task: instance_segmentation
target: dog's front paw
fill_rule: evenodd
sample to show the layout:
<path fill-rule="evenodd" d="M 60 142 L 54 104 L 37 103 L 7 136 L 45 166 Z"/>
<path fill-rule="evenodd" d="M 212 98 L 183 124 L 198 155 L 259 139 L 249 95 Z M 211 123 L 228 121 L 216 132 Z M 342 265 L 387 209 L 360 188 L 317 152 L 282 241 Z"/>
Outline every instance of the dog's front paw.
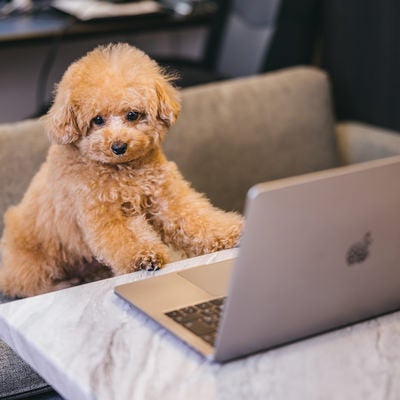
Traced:
<path fill-rule="evenodd" d="M 141 258 L 137 261 L 135 265 L 135 269 L 138 270 L 155 271 L 160 269 L 163 265 L 164 263 L 163 258 L 157 255 L 148 255 Z"/>
<path fill-rule="evenodd" d="M 157 247 L 153 245 L 148 246 L 144 245 L 139 246 L 129 255 L 122 260 L 118 260 L 111 268 L 114 274 L 117 275 L 134 272 L 141 270 L 154 271 L 160 269 L 165 263 L 169 262 L 170 256 L 170 252 L 168 247 L 163 244 Z"/>
<path fill-rule="evenodd" d="M 213 238 L 215 239 L 214 240 L 211 246 L 211 252 L 213 252 L 221 250 L 234 248 L 239 246 L 240 237 L 240 232 L 236 232 L 234 233 L 226 236 Z"/>
<path fill-rule="evenodd" d="M 241 231 L 239 231 L 232 234 L 223 240 L 222 243 L 221 249 L 228 249 L 232 248 L 239 247 L 239 245 L 241 237 Z"/>
<path fill-rule="evenodd" d="M 216 251 L 226 249 L 237 247 L 239 244 L 243 227 L 243 219 L 238 216 L 234 215 L 235 219 L 234 218 L 234 223 L 228 224 L 224 227 L 222 224 L 215 230 L 214 235 L 215 233 L 212 249 L 212 251 Z"/>
<path fill-rule="evenodd" d="M 155 271 L 161 269 L 168 259 L 168 255 L 161 252 L 155 252 L 153 251 L 151 252 L 139 254 L 134 261 L 134 270 L 138 270 Z"/>
<path fill-rule="evenodd" d="M 240 241 L 243 224 L 243 218 L 237 214 L 231 213 L 225 213 L 223 214 L 219 214 L 219 217 L 224 216 L 214 224 L 207 227 L 203 232 L 199 232 L 195 239 L 190 240 L 189 245 L 185 248 L 185 252 L 188 257 L 191 257 L 237 247 Z"/>

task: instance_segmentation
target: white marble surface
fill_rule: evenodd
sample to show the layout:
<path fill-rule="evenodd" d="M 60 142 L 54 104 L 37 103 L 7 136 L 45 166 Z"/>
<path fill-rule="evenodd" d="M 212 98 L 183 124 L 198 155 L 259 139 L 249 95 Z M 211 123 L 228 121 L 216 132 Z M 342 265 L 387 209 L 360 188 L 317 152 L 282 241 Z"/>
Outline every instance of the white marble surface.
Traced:
<path fill-rule="evenodd" d="M 139 272 L 0 306 L 0 336 L 29 363 L 65 398 L 73 400 L 100 399 L 190 400 L 203 399 L 211 400 L 254 399 L 398 399 L 400 395 L 400 313 L 396 313 L 222 365 L 214 364 L 205 360 L 112 293 L 112 288 L 117 284 L 147 277 L 149 273 Z M 158 274 L 204 262 L 234 257 L 235 249 L 172 264 Z"/>

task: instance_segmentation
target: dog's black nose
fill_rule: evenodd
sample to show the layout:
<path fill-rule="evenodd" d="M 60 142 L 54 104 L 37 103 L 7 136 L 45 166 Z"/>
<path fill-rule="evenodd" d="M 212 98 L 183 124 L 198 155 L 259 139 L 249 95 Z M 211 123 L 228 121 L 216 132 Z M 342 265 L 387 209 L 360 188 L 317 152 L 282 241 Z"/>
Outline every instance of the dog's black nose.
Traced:
<path fill-rule="evenodd" d="M 125 153 L 127 148 L 127 144 L 123 142 L 114 142 L 111 146 L 111 148 L 112 152 L 116 155 L 121 155 Z"/>

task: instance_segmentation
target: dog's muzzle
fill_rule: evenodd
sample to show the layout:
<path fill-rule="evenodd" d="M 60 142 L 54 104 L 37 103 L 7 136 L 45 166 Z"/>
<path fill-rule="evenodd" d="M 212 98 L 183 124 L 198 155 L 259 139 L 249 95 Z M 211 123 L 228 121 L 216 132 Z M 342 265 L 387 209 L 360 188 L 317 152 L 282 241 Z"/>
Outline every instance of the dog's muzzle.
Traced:
<path fill-rule="evenodd" d="M 116 155 L 123 155 L 126 151 L 127 147 L 128 147 L 126 143 L 122 142 L 113 142 L 111 146 L 111 151 Z"/>

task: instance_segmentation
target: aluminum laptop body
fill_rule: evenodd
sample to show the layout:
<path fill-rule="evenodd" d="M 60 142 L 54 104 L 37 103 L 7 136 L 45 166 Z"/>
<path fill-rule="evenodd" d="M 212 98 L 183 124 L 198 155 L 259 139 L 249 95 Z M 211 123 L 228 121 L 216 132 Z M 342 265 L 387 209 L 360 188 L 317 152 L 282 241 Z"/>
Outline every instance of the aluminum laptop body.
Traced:
<path fill-rule="evenodd" d="M 237 259 L 196 267 L 118 286 L 115 293 L 168 329 L 199 352 L 215 361 L 222 362 L 300 339 L 399 309 L 400 305 L 400 157 L 389 158 L 260 184 L 250 189 L 247 195 L 245 213 L 246 223 Z M 225 295 L 227 295 L 214 346 L 210 345 L 187 329 L 166 316 L 169 311 Z"/>

